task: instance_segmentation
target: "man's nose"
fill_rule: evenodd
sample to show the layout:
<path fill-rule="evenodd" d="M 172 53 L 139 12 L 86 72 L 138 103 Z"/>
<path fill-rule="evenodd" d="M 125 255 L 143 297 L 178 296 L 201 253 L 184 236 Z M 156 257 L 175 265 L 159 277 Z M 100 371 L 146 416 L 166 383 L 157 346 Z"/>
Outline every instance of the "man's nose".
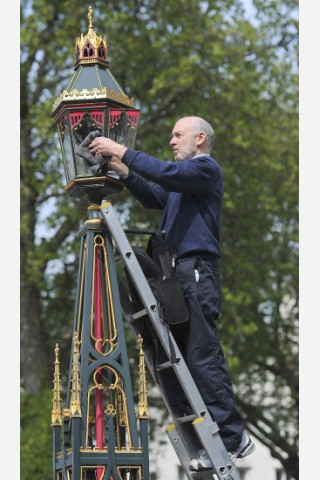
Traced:
<path fill-rule="evenodd" d="M 176 141 L 175 137 L 172 137 L 170 141 L 170 144 L 171 146 L 175 144 L 176 142 Z"/>

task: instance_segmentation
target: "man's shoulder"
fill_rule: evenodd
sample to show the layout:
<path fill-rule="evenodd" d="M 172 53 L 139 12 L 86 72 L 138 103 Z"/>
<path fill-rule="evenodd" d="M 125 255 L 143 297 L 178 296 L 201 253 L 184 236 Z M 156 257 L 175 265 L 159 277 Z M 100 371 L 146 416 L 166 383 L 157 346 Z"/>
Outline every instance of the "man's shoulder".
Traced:
<path fill-rule="evenodd" d="M 201 162 L 206 163 L 212 167 L 212 168 L 217 169 L 221 171 L 222 170 L 220 165 L 218 161 L 210 154 L 209 154 L 203 153 L 205 154 L 200 154 L 196 156 L 192 157 L 191 161 L 192 160 L 200 160 Z"/>

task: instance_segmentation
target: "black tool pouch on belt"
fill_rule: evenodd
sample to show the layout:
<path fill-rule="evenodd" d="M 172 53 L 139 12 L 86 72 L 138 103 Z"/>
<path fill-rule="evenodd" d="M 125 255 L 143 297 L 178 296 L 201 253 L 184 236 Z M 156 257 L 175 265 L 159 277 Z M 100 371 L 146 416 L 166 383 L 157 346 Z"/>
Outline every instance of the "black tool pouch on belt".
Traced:
<path fill-rule="evenodd" d="M 173 277 L 165 278 L 159 281 L 156 287 L 156 291 L 154 293 L 159 305 L 160 314 L 164 322 L 171 326 L 172 326 L 188 322 L 188 313 L 187 308 L 181 287 L 179 280 Z"/>
<path fill-rule="evenodd" d="M 147 252 L 149 255 L 160 268 L 162 272 L 162 278 L 157 284 L 154 294 L 159 303 L 159 306 L 163 314 L 163 321 L 170 325 L 170 326 L 188 322 L 188 312 L 180 282 L 174 275 L 175 254 L 169 250 L 161 232 L 157 231 L 150 237 L 147 247 Z"/>
<path fill-rule="evenodd" d="M 176 361 L 174 350 L 169 335 L 169 327 L 185 323 L 189 320 L 187 307 L 180 282 L 174 275 L 173 258 L 174 258 L 166 245 L 160 232 L 156 232 L 150 237 L 148 245 L 147 251 L 139 247 L 133 247 L 133 250 L 157 302 L 160 317 L 168 331 L 169 343 L 172 361 Z M 142 309 L 142 303 L 128 272 L 126 272 L 132 300 L 137 309 Z M 145 322 L 141 327 L 143 332 L 152 338 L 157 338 L 156 332 L 150 322 Z"/>

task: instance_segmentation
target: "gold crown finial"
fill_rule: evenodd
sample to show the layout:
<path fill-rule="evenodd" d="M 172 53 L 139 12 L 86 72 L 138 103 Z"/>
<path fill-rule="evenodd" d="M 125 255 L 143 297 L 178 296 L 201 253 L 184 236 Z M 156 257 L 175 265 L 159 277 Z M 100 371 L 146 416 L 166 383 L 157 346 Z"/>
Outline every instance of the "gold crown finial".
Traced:
<path fill-rule="evenodd" d="M 98 63 L 104 66 L 108 67 L 107 53 L 107 43 L 106 38 L 107 37 L 103 38 L 95 32 L 93 24 L 93 15 L 94 11 L 92 7 L 93 6 L 89 6 L 87 15 L 89 23 L 88 27 L 88 31 L 85 36 L 82 32 L 80 37 L 76 38 L 75 67 L 76 67 L 80 64 L 91 64 Z"/>

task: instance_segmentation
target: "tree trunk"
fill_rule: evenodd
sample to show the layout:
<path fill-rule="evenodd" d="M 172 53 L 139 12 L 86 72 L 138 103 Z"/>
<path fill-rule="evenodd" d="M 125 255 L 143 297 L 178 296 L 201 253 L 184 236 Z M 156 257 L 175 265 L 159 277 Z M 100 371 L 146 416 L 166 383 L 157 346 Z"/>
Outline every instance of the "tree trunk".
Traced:
<path fill-rule="evenodd" d="M 42 381 L 47 374 L 48 370 L 47 359 L 44 353 L 41 331 L 39 309 L 40 291 L 34 286 L 27 283 L 22 272 L 21 279 L 21 291 L 20 295 L 21 299 L 21 341 L 20 346 L 21 356 L 21 379 L 23 390 L 29 393 L 36 394 L 40 392 Z M 21 261 L 23 262 L 23 257 Z"/>

